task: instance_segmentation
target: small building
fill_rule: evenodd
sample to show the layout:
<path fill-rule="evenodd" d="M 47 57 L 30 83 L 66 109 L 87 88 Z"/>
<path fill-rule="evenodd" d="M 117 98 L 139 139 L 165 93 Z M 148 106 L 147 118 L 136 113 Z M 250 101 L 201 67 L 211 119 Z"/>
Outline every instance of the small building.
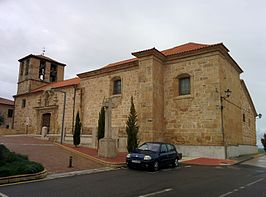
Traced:
<path fill-rule="evenodd" d="M 138 117 L 138 123 L 140 128 L 139 137 L 141 142 L 148 141 L 163 141 L 175 144 L 179 151 L 188 156 L 201 156 L 219 158 L 227 158 L 257 152 L 255 124 L 257 113 L 247 88 L 240 75 L 243 71 L 230 55 L 228 49 L 221 43 L 211 45 L 194 43 L 189 43 L 160 51 L 154 48 L 132 53 L 134 58 L 109 64 L 99 69 L 78 74 L 76 78 L 64 80 L 64 69 L 66 65 L 43 55 L 29 55 L 20 59 L 20 70 L 18 80 L 18 90 L 15 96 L 15 116 L 14 125 L 15 129 L 25 130 L 25 133 L 40 134 L 43 126 L 48 127 L 48 137 L 57 140 L 63 139 L 71 142 L 76 115 L 79 110 L 82 124 L 82 137 L 81 142 L 95 148 L 97 147 L 97 129 L 99 113 L 105 99 L 112 99 L 112 138 L 117 140 L 116 146 L 119 151 L 126 151 L 127 136 L 126 131 L 126 123 L 130 108 L 130 98 L 133 97 Z"/>
<path fill-rule="evenodd" d="M 5 128 L 10 129 L 13 127 L 13 122 L 14 106 L 14 101 L 0 97 L 0 115 L 2 119 L 2 123 L 0 125 L 1 128 Z"/>

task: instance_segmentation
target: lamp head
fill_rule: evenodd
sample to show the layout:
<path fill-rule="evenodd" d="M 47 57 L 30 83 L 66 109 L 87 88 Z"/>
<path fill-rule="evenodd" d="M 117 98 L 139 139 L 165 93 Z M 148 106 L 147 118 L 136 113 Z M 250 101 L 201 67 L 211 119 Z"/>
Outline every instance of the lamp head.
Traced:
<path fill-rule="evenodd" d="M 230 96 L 232 92 L 232 91 L 228 89 L 225 91 L 225 95 L 227 98 L 230 97 Z"/>

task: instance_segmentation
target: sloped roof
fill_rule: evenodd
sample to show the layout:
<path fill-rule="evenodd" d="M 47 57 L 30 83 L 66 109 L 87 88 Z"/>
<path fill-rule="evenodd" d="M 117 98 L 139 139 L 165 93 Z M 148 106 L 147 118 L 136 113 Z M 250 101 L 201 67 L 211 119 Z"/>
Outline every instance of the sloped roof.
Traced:
<path fill-rule="evenodd" d="M 7 105 L 12 105 L 10 106 L 14 105 L 14 101 L 12 100 L 7 99 L 0 97 L 0 104 Z"/>
<path fill-rule="evenodd" d="M 20 62 L 26 59 L 31 57 L 36 58 L 41 60 L 45 60 L 51 62 L 64 66 L 66 66 L 66 64 L 59 62 L 46 56 L 42 55 L 35 55 L 31 54 L 29 55 L 28 55 L 18 60 Z"/>
<path fill-rule="evenodd" d="M 45 85 L 35 89 L 31 91 L 31 93 L 33 92 L 37 92 L 45 90 L 49 88 L 57 88 L 69 86 L 74 85 L 78 85 L 80 82 L 80 78 L 78 77 L 74 77 L 76 78 L 73 78 L 62 81 L 51 83 Z"/>
<path fill-rule="evenodd" d="M 179 54 L 191 51 L 200 50 L 198 49 L 206 48 L 212 46 L 218 45 L 221 43 L 217 44 L 203 44 L 191 42 L 171 48 L 160 51 L 158 51 L 164 55 L 164 56 L 168 56 L 176 54 Z M 130 63 L 138 60 L 138 58 L 131 58 L 133 59 L 129 59 L 112 63 L 107 65 L 102 68 L 105 68 L 109 67 L 118 66 L 124 64 Z M 156 48 L 152 48 L 150 49 L 146 49 L 141 51 L 135 52 L 132 54 L 142 53 L 148 51 L 153 50 Z"/>
<path fill-rule="evenodd" d="M 211 46 L 213 45 L 203 44 L 202 44 L 190 42 L 182 45 L 181 45 L 168 49 L 161 51 L 161 53 L 162 53 L 166 56 L 176 54 L 185 52 L 189 51 L 196 50 L 207 47 Z"/>

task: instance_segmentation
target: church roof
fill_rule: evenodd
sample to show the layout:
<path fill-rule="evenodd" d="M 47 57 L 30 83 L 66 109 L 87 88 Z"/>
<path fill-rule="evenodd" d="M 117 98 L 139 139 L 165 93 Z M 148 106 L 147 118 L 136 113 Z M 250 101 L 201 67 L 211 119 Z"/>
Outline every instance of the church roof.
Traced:
<path fill-rule="evenodd" d="M 189 55 L 193 55 L 198 52 L 199 53 L 205 53 L 210 51 L 220 50 L 232 63 L 235 69 L 240 73 L 244 72 L 243 71 L 228 53 L 230 51 L 222 44 L 224 43 L 210 44 L 204 44 L 198 43 L 191 42 L 171 48 L 163 50 L 160 51 L 155 48 L 148 49 L 140 51 L 134 52 L 132 53 L 136 58 L 127 59 L 122 61 L 115 62 L 107 65 L 99 69 L 78 74 L 79 77 L 84 78 L 82 77 L 94 76 L 101 73 L 110 72 L 113 70 L 117 70 L 127 68 L 131 66 L 136 66 L 139 58 L 149 55 L 154 55 L 160 59 L 164 61 L 165 60 L 169 60 L 178 57 L 180 58 Z"/>
<path fill-rule="evenodd" d="M 28 55 L 18 60 L 20 62 L 28 58 L 32 58 L 30 57 L 36 58 L 40 60 L 43 60 L 51 62 L 62 66 L 66 66 L 66 64 L 59 62 L 46 56 L 42 55 L 35 55 L 32 54 Z"/>
<path fill-rule="evenodd" d="M 160 51 L 163 55 L 167 56 L 190 51 L 196 50 L 210 46 L 212 46 L 214 45 L 202 44 L 190 42 L 182 45 L 181 45 L 168 49 Z M 123 64 L 130 63 L 138 60 L 138 58 L 131 58 L 133 59 L 129 59 L 112 63 L 105 66 L 104 67 L 104 68 L 108 67 L 117 66 Z M 152 49 L 149 49 L 145 50 L 136 52 L 134 53 L 139 53 L 147 51 Z M 156 48 L 151 48 L 154 49 Z"/>
<path fill-rule="evenodd" d="M 35 89 L 30 92 L 37 92 L 45 90 L 49 88 L 60 88 L 68 86 L 77 85 L 80 83 L 80 78 L 78 77 L 74 77 L 76 78 L 73 78 L 57 82 L 50 83 Z"/>
<path fill-rule="evenodd" d="M 175 54 L 180 53 L 186 52 L 189 51 L 196 50 L 207 47 L 211 46 L 213 45 L 203 44 L 202 44 L 190 42 L 182 45 L 181 45 L 168 49 L 161 51 L 161 53 L 162 53 L 166 56 Z"/>
<path fill-rule="evenodd" d="M 0 97 L 0 104 L 13 106 L 14 105 L 14 101 L 12 100 L 7 99 Z"/>

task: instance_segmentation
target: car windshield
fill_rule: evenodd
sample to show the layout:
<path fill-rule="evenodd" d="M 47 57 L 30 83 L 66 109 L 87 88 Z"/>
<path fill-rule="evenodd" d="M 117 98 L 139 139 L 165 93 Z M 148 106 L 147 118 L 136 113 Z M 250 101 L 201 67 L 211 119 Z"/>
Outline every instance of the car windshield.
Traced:
<path fill-rule="evenodd" d="M 146 143 L 142 145 L 137 149 L 144 150 L 146 150 L 156 152 L 158 152 L 160 147 L 160 144 L 148 143 Z"/>

